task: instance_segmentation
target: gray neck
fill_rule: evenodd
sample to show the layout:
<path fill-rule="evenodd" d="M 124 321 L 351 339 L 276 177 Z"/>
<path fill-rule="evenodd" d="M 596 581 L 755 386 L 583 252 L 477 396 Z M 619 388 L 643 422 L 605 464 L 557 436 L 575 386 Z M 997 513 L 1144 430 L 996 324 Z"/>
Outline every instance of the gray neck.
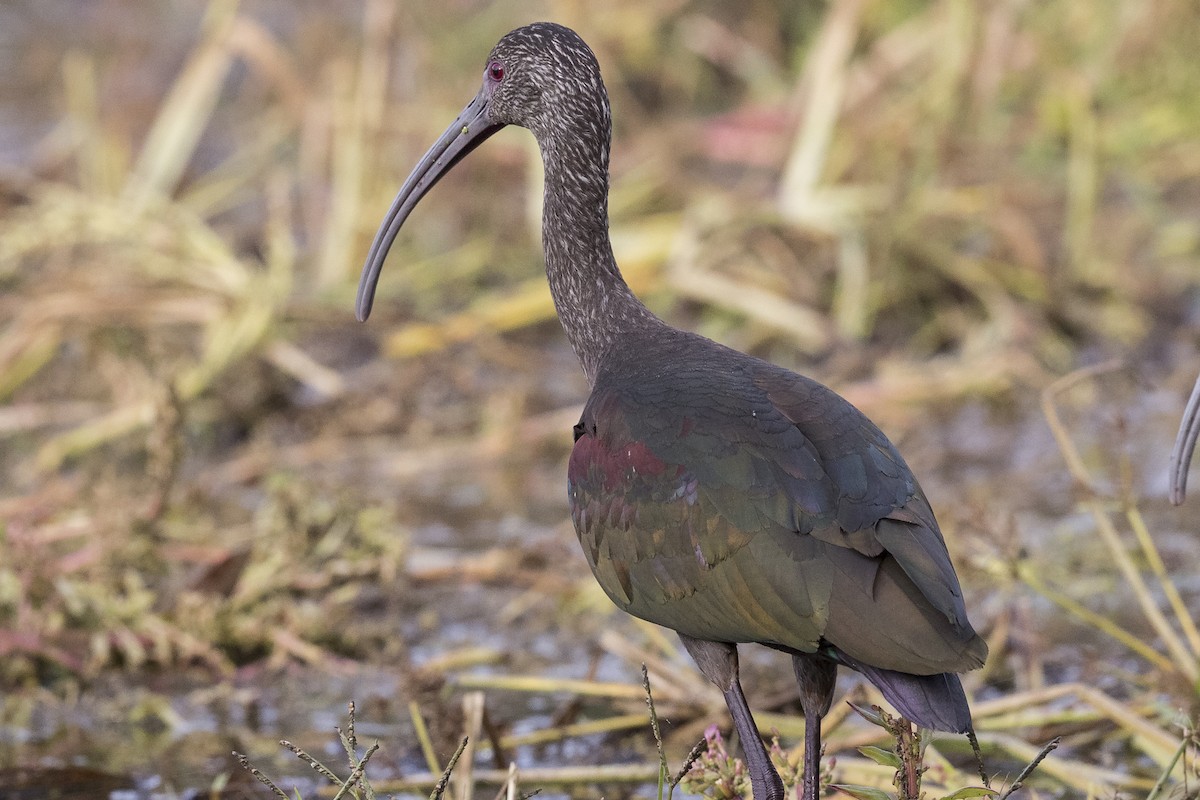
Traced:
<path fill-rule="evenodd" d="M 543 244 L 550 287 L 560 321 L 589 381 L 593 385 L 602 361 L 621 338 L 639 329 L 663 324 L 633 295 L 620 273 L 613 255 L 608 229 L 608 142 L 591 137 L 554 138 L 541 144 L 545 171 L 545 193 L 543 217 Z"/>

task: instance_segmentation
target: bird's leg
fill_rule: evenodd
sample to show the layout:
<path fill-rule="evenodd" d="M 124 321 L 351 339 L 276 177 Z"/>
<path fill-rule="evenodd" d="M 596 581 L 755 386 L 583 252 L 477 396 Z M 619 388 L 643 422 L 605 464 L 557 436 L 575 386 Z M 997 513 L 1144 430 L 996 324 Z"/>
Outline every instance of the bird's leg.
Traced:
<path fill-rule="evenodd" d="M 751 779 L 752 790 L 755 800 L 782 800 L 784 796 L 784 789 L 782 781 L 773 765 L 760 733 L 752 716 L 739 681 L 735 678 L 730 689 L 723 692 L 734 724 L 740 738 Z"/>
<path fill-rule="evenodd" d="M 738 661 L 736 645 L 700 640 L 680 634 L 680 638 L 704 675 L 722 691 L 743 748 L 755 800 L 784 800 L 784 786 L 772 763 L 750 711 L 738 677 Z"/>
<path fill-rule="evenodd" d="M 809 654 L 797 653 L 793 655 L 793 667 L 799 686 L 800 701 L 805 717 L 805 752 L 802 800 L 817 800 L 820 788 L 821 720 L 830 709 L 836 681 L 836 664 L 826 659 Z"/>

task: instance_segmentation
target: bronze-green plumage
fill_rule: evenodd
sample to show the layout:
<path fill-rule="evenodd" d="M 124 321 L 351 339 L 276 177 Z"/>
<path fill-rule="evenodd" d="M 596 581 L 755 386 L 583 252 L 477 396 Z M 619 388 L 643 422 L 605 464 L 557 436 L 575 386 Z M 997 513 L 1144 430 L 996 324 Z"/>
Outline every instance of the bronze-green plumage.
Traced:
<path fill-rule="evenodd" d="M 359 290 L 358 316 L 366 319 L 387 250 L 413 207 L 442 174 L 493 132 L 510 123 L 531 129 L 541 148 L 546 176 L 543 237 L 549 283 L 561 321 L 593 389 L 576 428 L 567 484 L 576 531 L 589 564 L 605 592 L 625 611 L 677 631 L 705 675 L 722 689 L 744 747 L 755 797 L 782 800 L 783 789 L 752 719 L 737 675 L 737 643 L 760 643 L 792 654 L 806 720 L 805 799 L 817 798 L 821 719 L 829 708 L 838 664 L 863 672 L 902 714 L 921 725 L 959 733 L 971 728 L 970 713 L 957 673 L 979 667 L 987 649 L 967 619 L 961 590 L 929 503 L 901 456 L 878 428 L 844 399 L 815 381 L 669 326 L 650 313 L 629 290 L 615 264 L 608 235 L 609 104 L 595 57 L 575 32 L 548 22 L 515 30 L 499 41 L 486 62 L 483 88 L 415 168 L 394 202 L 371 248 Z"/>

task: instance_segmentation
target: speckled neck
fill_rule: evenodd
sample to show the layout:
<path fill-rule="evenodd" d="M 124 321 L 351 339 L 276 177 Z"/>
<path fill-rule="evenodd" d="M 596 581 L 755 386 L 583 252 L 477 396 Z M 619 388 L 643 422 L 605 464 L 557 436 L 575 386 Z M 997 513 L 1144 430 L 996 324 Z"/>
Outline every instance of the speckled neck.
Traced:
<path fill-rule="evenodd" d="M 622 338 L 663 325 L 632 292 L 619 271 L 613 254 L 608 227 L 608 192 L 609 132 L 606 118 L 601 125 L 594 121 L 581 131 L 557 127 L 550 136 L 539 136 L 545 170 L 545 193 L 542 236 L 549 284 L 560 321 L 589 381 L 593 385 L 603 360 Z"/>

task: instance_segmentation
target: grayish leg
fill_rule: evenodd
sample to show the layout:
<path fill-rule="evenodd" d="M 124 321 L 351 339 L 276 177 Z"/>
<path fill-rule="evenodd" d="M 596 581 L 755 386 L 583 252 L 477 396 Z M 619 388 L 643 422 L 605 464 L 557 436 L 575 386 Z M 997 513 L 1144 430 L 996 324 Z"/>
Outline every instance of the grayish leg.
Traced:
<path fill-rule="evenodd" d="M 833 662 L 808 654 L 793 654 L 793 667 L 799 686 L 800 699 L 805 718 L 805 756 L 802 800 L 817 800 L 820 789 L 819 782 L 821 750 L 821 721 L 830 709 L 836 681 L 836 666 Z"/>
<path fill-rule="evenodd" d="M 738 662 L 736 645 L 699 640 L 680 634 L 682 642 L 697 664 L 701 672 L 722 691 L 744 751 L 755 800 L 783 800 L 784 790 L 782 782 L 771 762 L 769 755 L 749 709 L 738 678 Z"/>

